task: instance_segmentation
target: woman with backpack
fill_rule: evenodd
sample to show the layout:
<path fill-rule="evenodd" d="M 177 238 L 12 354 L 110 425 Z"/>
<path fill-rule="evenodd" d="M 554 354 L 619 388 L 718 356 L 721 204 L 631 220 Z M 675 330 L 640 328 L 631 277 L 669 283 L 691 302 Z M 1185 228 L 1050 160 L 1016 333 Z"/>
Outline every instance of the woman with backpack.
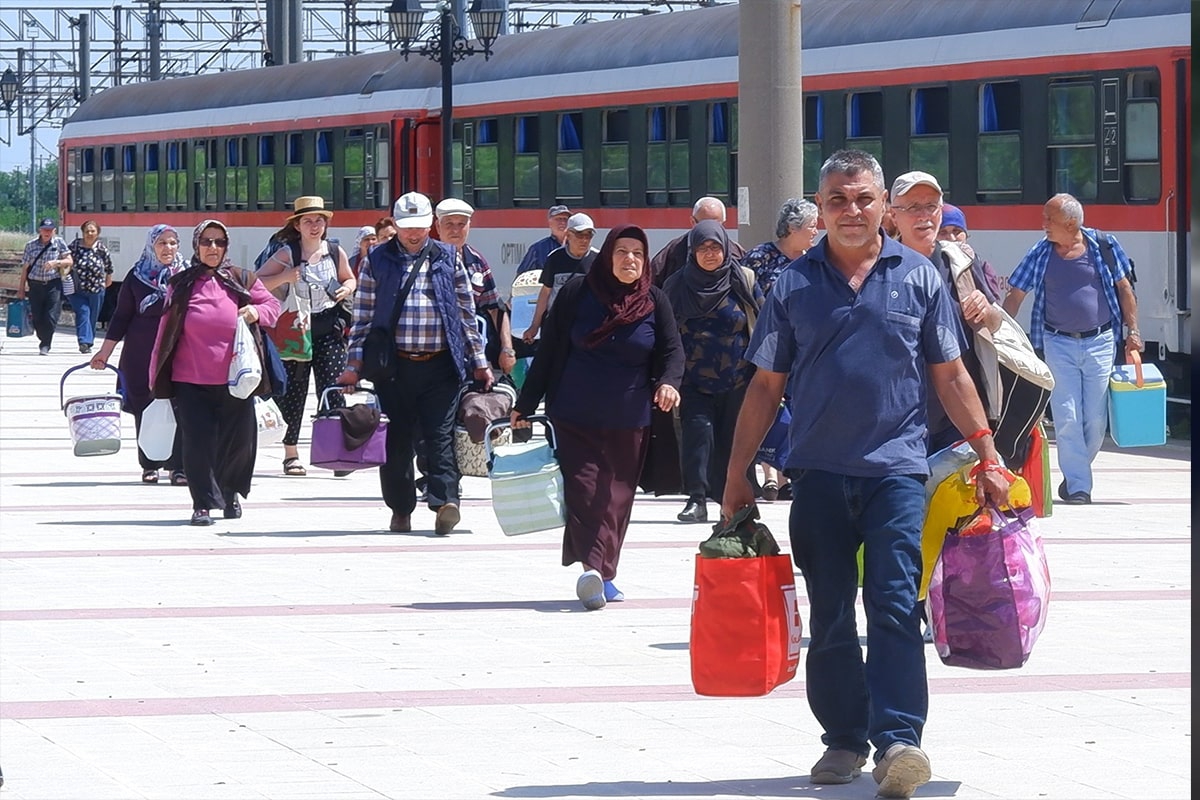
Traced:
<path fill-rule="evenodd" d="M 349 315 L 346 302 L 356 290 L 357 282 L 343 248 L 327 240 L 328 224 L 333 215 L 320 196 L 301 196 L 294 201 L 294 213 L 288 217 L 285 226 L 271 238 L 282 243 L 259 270 L 259 279 L 281 302 L 285 310 L 272 334 L 287 371 L 287 391 L 279 405 L 287 426 L 284 442 L 283 473 L 290 476 L 303 476 L 308 472 L 300 460 L 297 446 L 310 383 L 310 375 L 315 375 L 318 403 L 324 390 L 334 385 L 346 366 L 346 331 Z M 329 394 L 329 405 L 338 407 L 345 403 L 339 391 Z"/>

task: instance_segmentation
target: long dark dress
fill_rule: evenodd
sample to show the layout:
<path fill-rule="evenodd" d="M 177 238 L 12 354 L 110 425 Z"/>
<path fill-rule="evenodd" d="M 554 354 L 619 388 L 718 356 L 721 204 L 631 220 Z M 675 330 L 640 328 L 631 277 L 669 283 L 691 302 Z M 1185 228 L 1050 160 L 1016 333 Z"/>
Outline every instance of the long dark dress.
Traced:
<path fill-rule="evenodd" d="M 104 338 L 116 342 L 124 341 L 117 367 L 123 375 L 126 393 L 123 409 L 134 416 L 136 429 L 140 431 L 142 413 L 154 398 L 149 383 L 149 369 L 160 320 L 165 308 L 163 299 L 153 303 L 143 311 L 139 311 L 140 304 L 153 290 L 131 274 L 123 281 L 117 297 L 116 305 Z M 175 441 L 170 458 L 162 462 L 149 459 L 138 447 L 138 460 L 143 470 L 160 469 L 183 471 L 181 431 L 177 428 Z"/>

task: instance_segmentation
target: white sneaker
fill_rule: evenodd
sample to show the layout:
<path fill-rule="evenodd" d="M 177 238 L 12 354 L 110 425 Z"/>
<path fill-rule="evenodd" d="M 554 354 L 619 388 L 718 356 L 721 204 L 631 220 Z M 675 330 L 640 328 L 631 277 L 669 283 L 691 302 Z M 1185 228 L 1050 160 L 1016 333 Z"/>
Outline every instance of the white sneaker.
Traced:
<path fill-rule="evenodd" d="M 603 580 L 599 572 L 594 570 L 587 570 L 577 579 L 576 594 L 586 610 L 598 610 L 604 608 L 607 602 L 605 598 Z"/>
<path fill-rule="evenodd" d="M 887 798 L 898 798 L 905 800 L 911 797 L 916 788 L 928 782 L 931 777 L 931 768 L 928 756 L 918 747 L 901 743 L 895 743 L 889 747 L 884 756 L 873 769 L 873 776 L 879 785 L 877 796 Z"/>

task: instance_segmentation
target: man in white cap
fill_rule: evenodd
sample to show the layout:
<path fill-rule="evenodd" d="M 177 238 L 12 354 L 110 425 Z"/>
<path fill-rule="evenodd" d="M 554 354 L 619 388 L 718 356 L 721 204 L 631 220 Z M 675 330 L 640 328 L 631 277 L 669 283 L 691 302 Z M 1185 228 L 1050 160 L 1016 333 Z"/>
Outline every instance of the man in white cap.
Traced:
<path fill-rule="evenodd" d="M 591 217 L 584 213 L 576 213 L 567 219 L 565 244 L 551 253 L 542 268 L 540 290 L 532 321 L 522 337 L 524 342 L 531 343 L 536 339 L 544 316 L 562 286 L 574 276 L 586 274 L 599 251 L 590 246 L 595 234 L 595 227 Z"/>
<path fill-rule="evenodd" d="M 27 286 L 34 327 L 39 340 L 39 353 L 48 356 L 61 311 L 63 295 L 62 276 L 68 272 L 74 263 L 73 257 L 65 241 L 56 234 L 56 221 L 51 218 L 45 218 L 40 221 L 38 236 L 26 243 L 21 261 L 17 292 L 17 300 L 23 300 L 26 296 Z"/>
<path fill-rule="evenodd" d="M 437 230 L 440 240 L 456 247 L 460 262 L 466 270 L 474 295 L 476 314 L 487 323 L 487 334 L 485 347 L 490 365 L 508 375 L 515 364 L 515 351 L 512 346 L 509 316 L 497 289 L 491 269 L 485 257 L 476 249 L 467 243 L 474 209 L 469 203 L 457 198 L 446 198 L 437 204 L 435 212 Z"/>
<path fill-rule="evenodd" d="M 548 211 L 548 224 L 549 234 L 530 246 L 517 270 L 517 276 L 529 271 L 542 269 L 550 253 L 562 246 L 564 242 L 567 226 L 567 221 L 571 214 L 570 209 L 565 205 L 552 205 Z"/>
<path fill-rule="evenodd" d="M 413 191 L 400 196 L 392 210 L 398 232 L 393 239 L 372 249 L 360 271 L 351 329 L 347 369 L 337 383 L 352 386 L 361 378 L 372 380 L 383 410 L 391 421 L 387 435 L 386 462 L 380 469 L 381 495 L 393 513 L 389 527 L 394 533 L 411 531 L 411 515 L 417 503 L 414 467 L 414 436 L 419 428 L 425 453 L 428 507 L 435 512 L 435 534 L 447 536 L 460 520 L 459 501 L 460 474 L 453 451 L 453 427 L 459 387 L 470 378 L 490 389 L 493 379 L 475 320 L 474 297 L 465 269 L 460 268 L 454 246 L 432 239 L 433 209 L 427 196 Z M 364 375 L 364 343 L 375 326 L 390 331 L 389 344 L 395 347 L 394 368 L 384 373 L 374 361 Z"/>

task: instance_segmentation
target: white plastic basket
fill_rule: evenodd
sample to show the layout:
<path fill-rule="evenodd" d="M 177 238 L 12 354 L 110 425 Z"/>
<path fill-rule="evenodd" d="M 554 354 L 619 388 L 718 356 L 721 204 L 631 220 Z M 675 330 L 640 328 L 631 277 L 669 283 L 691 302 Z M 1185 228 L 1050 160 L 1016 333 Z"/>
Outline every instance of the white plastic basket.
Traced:
<path fill-rule="evenodd" d="M 120 450 L 121 440 L 121 416 L 125 390 L 123 376 L 120 371 L 110 365 L 105 366 L 117 374 L 119 392 L 77 396 L 64 400 L 65 381 L 70 374 L 90 366 L 86 363 L 67 370 L 60 381 L 60 403 L 68 420 L 70 433 L 74 446 L 74 455 L 82 457 L 114 454 Z"/>

